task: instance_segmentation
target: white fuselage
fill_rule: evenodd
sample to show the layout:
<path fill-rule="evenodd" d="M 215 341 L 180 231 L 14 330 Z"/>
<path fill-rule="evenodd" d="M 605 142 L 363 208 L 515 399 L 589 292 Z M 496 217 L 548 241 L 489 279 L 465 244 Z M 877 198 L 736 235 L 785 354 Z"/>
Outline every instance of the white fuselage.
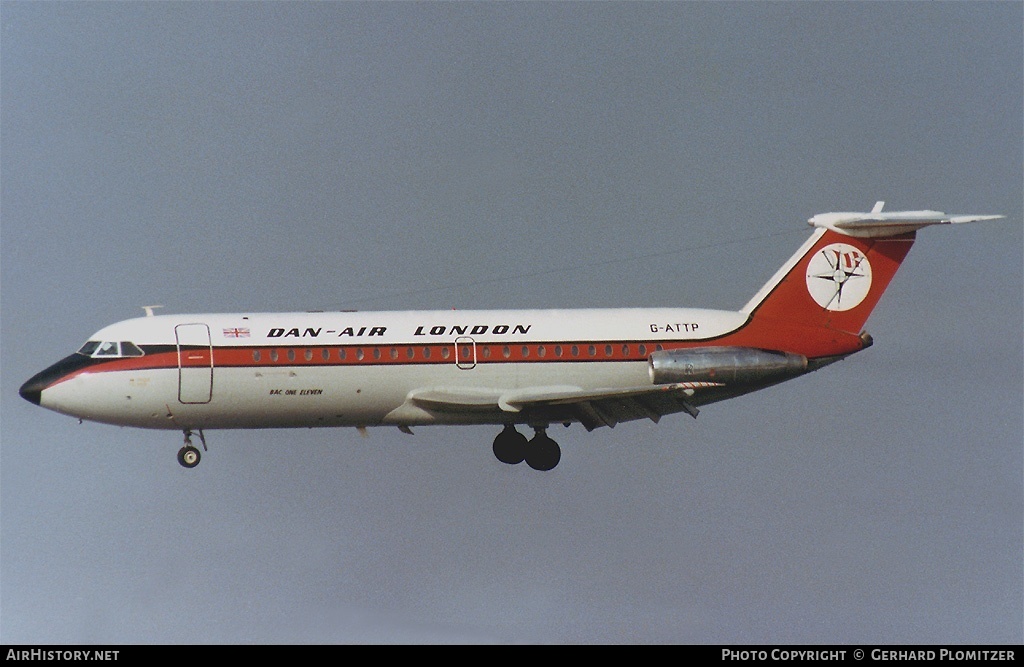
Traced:
<path fill-rule="evenodd" d="M 707 344 L 739 329 L 748 318 L 744 313 L 694 309 L 597 309 L 593 310 L 447 311 L 164 315 L 123 321 L 100 330 L 90 340 L 132 343 L 146 353 L 142 356 L 92 357 L 93 362 L 42 390 L 41 406 L 89 420 L 148 428 L 183 429 L 396 425 L 403 426 L 437 423 L 515 423 L 517 416 L 497 407 L 498 399 L 522 389 L 540 387 L 566 391 L 627 388 L 651 384 L 647 359 L 656 350 Z M 429 400 L 431 392 L 460 397 L 459 402 Z M 412 392 L 420 392 L 425 400 L 410 400 Z"/>
<path fill-rule="evenodd" d="M 504 464 L 525 461 L 536 470 L 551 470 L 560 458 L 559 446 L 544 432 L 549 423 L 580 423 L 587 429 L 684 412 L 697 417 L 698 406 L 755 391 L 812 371 L 868 347 L 873 341 L 862 327 L 923 227 L 990 219 L 1000 216 L 948 215 L 933 211 L 883 212 L 881 201 L 868 213 L 828 213 L 810 219 L 816 230 L 739 312 L 681 308 L 629 309 L 437 311 L 163 315 L 127 320 L 99 330 L 80 350 L 33 376 L 19 390 L 27 401 L 83 419 L 137 427 L 183 430 L 186 443 L 177 456 L 183 467 L 197 466 L 200 455 L 190 440 L 191 431 L 207 429 L 393 425 L 403 429 L 422 424 L 503 424 L 491 447 Z M 515 426 L 523 423 L 536 431 L 528 445 Z"/>

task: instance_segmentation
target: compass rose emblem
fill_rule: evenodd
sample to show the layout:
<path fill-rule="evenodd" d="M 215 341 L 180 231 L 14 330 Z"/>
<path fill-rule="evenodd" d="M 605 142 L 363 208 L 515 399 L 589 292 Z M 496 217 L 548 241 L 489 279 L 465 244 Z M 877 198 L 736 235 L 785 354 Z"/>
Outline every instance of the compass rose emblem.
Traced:
<path fill-rule="evenodd" d="M 823 248 L 812 257 L 807 266 L 806 281 L 808 292 L 817 304 L 830 311 L 845 311 L 853 308 L 862 302 L 869 292 L 871 284 L 871 266 L 863 252 L 851 245 L 836 242 Z"/>

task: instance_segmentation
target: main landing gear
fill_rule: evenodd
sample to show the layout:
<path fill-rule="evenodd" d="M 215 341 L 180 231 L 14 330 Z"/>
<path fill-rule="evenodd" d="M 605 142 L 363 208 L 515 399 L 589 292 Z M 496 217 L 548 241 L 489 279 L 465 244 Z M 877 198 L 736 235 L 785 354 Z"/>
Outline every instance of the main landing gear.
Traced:
<path fill-rule="evenodd" d="M 179 464 L 186 468 L 194 468 L 199 464 L 201 457 L 200 451 L 193 445 L 191 439 L 192 431 L 188 429 L 184 429 L 184 445 L 178 452 L 177 457 Z M 198 429 L 198 434 L 204 449 L 202 450 L 207 451 L 206 441 L 202 429 Z"/>
<path fill-rule="evenodd" d="M 561 454 L 558 444 L 546 434 L 545 427 L 535 427 L 535 436 L 528 441 L 526 437 L 517 431 L 514 426 L 508 425 L 495 438 L 493 444 L 493 453 L 499 461 L 509 464 L 517 464 L 525 460 L 530 467 L 536 470 L 544 471 L 553 469 L 559 463 Z"/>

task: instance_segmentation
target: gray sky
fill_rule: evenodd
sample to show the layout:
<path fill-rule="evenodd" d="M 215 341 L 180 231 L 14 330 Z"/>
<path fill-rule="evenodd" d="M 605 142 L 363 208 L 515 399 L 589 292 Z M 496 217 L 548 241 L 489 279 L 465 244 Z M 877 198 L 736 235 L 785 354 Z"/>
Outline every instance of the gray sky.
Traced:
<path fill-rule="evenodd" d="M 1024 383 L 1022 359 L 1023 4 L 1001 3 L 0 3 L 0 244 L 1 254 L 0 642 L 146 643 L 329 642 L 1018 643 L 1022 642 Z M 421 427 L 412 438 L 393 429 L 209 432 L 210 451 L 192 472 L 175 463 L 181 434 L 79 423 L 21 401 L 16 390 L 27 377 L 74 350 L 95 330 L 161 303 L 165 313 L 252 310 L 681 306 L 739 309 L 808 236 L 807 217 L 832 210 L 867 210 L 881 198 L 889 208 L 1006 215 L 1003 221 L 924 231 L 868 325 L 876 345 L 845 362 L 764 392 L 705 408 L 696 422 L 684 415 L 587 433 L 579 426 L 553 432 L 564 450 L 561 465 L 549 474 L 500 464 L 491 455 L 492 427 Z"/>

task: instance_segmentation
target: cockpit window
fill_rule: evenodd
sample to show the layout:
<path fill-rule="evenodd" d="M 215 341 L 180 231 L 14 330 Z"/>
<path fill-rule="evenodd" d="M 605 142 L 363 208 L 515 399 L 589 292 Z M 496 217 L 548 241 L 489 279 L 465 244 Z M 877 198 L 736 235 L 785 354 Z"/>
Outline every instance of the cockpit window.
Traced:
<path fill-rule="evenodd" d="M 133 343 L 129 341 L 122 341 L 118 342 L 112 341 L 87 341 L 78 351 L 79 354 L 92 357 L 133 357 L 142 356 L 145 354 L 143 350 Z"/>
<path fill-rule="evenodd" d="M 93 354 L 93 356 L 119 356 L 118 346 L 118 342 L 102 342 Z"/>
<path fill-rule="evenodd" d="M 131 342 L 127 341 L 122 341 L 120 342 L 122 356 L 130 357 L 143 356 L 144 352 L 137 346 Z"/>

